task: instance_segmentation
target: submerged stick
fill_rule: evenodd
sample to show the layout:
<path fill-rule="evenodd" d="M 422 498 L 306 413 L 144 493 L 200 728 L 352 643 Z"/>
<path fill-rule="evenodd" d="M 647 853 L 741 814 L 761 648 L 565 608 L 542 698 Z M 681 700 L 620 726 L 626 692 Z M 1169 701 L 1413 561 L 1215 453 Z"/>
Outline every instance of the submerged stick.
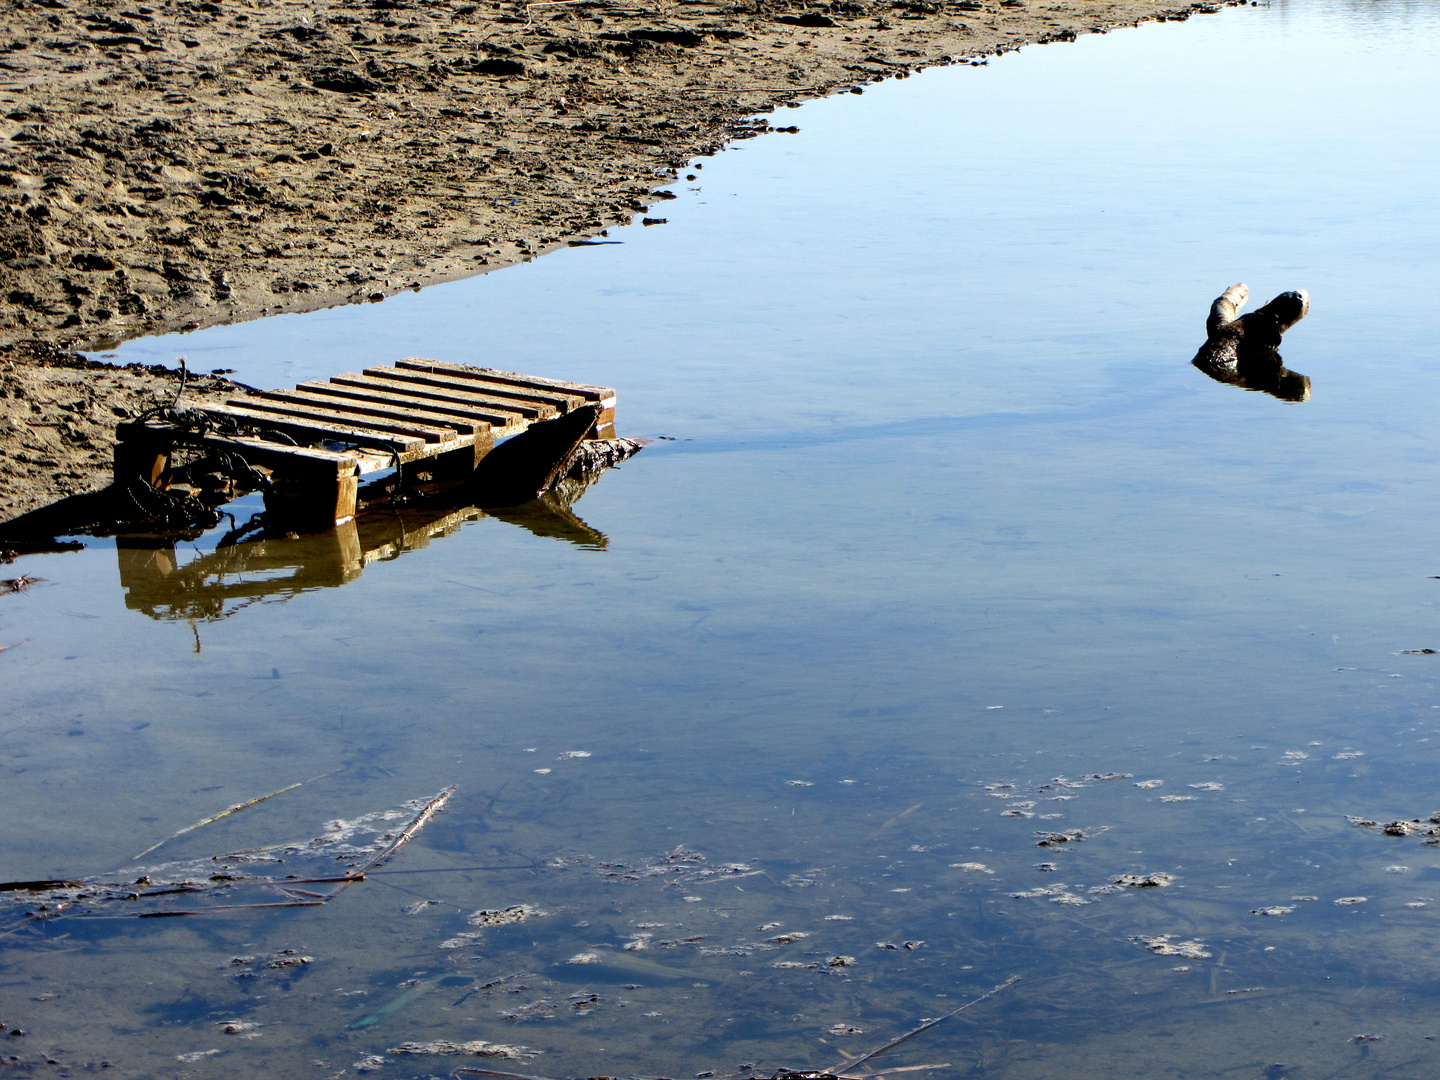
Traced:
<path fill-rule="evenodd" d="M 454 784 L 445 789 L 424 806 L 411 822 L 388 847 L 377 855 L 357 873 L 361 875 L 377 868 L 394 855 L 418 833 L 433 816 L 441 811 L 448 800 L 458 789 Z"/>
<path fill-rule="evenodd" d="M 342 884 L 330 894 L 331 900 L 351 884 L 363 880 L 366 874 L 376 869 L 395 854 L 416 835 L 433 816 L 439 812 L 458 788 L 454 785 L 443 790 L 421 809 L 417 815 L 388 846 L 363 867 L 346 873 Z"/>
<path fill-rule="evenodd" d="M 903 820 L 920 809 L 924 804 L 915 804 L 890 819 L 883 824 L 868 837 L 866 841 L 873 841 L 888 830 L 894 827 Z"/>
<path fill-rule="evenodd" d="M 256 797 L 234 805 L 217 814 L 188 826 L 165 838 L 133 857 L 131 861 L 136 861 L 172 840 L 254 805 L 339 771 L 337 769 Z"/>
<path fill-rule="evenodd" d="M 1019 981 L 1020 975 L 1013 975 L 1008 979 L 982 995 L 949 1012 L 925 1022 L 908 1032 L 873 1050 L 854 1058 L 844 1060 L 827 1071 L 831 1074 L 838 1074 L 850 1069 L 887 1051 L 920 1033 L 995 995 Z"/>
<path fill-rule="evenodd" d="M 455 1073 L 471 1074 L 503 1078 L 507 1080 L 554 1080 L 554 1078 L 533 1075 L 491 1070 L 469 1067 L 462 1067 L 455 1070 Z"/>

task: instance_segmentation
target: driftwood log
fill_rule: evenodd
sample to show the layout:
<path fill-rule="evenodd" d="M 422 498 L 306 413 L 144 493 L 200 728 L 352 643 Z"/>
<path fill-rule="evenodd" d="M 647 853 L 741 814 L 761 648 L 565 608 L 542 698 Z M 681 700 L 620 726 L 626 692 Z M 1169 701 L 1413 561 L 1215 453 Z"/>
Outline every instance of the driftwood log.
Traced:
<path fill-rule="evenodd" d="M 1310 378 L 1284 368 L 1278 349 L 1283 333 L 1309 313 L 1309 295 L 1304 289 L 1281 294 L 1256 311 L 1242 316 L 1238 314 L 1248 298 L 1248 286 L 1236 283 L 1214 301 L 1206 324 L 1207 340 L 1193 359 L 1193 365 L 1217 381 L 1267 393 L 1282 400 L 1297 402 L 1309 400 L 1311 387 Z"/>

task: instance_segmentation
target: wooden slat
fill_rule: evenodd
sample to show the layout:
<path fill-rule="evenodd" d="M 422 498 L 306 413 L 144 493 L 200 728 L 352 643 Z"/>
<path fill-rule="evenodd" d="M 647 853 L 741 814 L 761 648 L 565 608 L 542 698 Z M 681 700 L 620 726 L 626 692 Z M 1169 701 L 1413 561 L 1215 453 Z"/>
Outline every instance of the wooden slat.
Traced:
<path fill-rule="evenodd" d="M 363 374 L 367 377 L 386 380 L 391 384 L 422 386 L 446 392 L 435 396 L 450 399 L 454 394 L 471 393 L 488 398 L 499 408 L 518 413 L 525 419 L 551 419 L 561 412 L 555 404 L 535 398 L 527 398 L 522 396 L 502 398 L 486 394 L 473 384 L 447 375 L 382 367 L 364 369 Z"/>
<path fill-rule="evenodd" d="M 447 427 L 459 434 L 473 435 L 481 431 L 489 432 L 489 422 L 442 413 L 439 409 L 426 410 L 393 403 L 364 401 L 308 391 L 302 386 L 293 391 L 268 391 L 260 395 L 263 399 L 326 409 L 341 409 L 347 414 L 376 417 L 389 420 L 408 421 L 433 427 Z"/>
<path fill-rule="evenodd" d="M 248 464 L 270 468 L 277 462 L 300 467 L 308 472 L 344 474 L 356 472 L 360 467 L 360 454 L 353 451 L 333 451 L 309 447 L 293 446 L 267 441 L 255 436 L 221 436 L 211 434 L 204 439 L 207 447 L 234 453 L 243 458 Z"/>
<path fill-rule="evenodd" d="M 508 385 L 539 390 L 551 390 L 580 396 L 586 401 L 597 402 L 608 407 L 613 406 L 616 393 L 614 389 L 485 368 L 430 360 L 422 358 L 408 358 L 398 362 L 397 366 L 419 370 L 453 373 Z"/>
<path fill-rule="evenodd" d="M 418 437 L 429 443 L 445 442 L 458 437 L 452 428 L 400 420 L 392 420 L 354 414 L 346 411 L 342 404 L 317 406 L 298 405 L 259 397 L 251 397 L 227 403 L 255 411 L 299 418 L 303 420 L 339 423 L 350 427 L 403 436 Z"/>
<path fill-rule="evenodd" d="M 347 469 L 363 474 L 385 469 L 393 464 L 393 455 L 374 449 L 362 449 L 335 451 L 270 442 L 255 436 L 223 436 L 211 434 L 205 437 L 205 446 L 238 453 L 250 464 L 270 468 L 280 465 L 298 465 L 305 469 L 312 466 L 318 473 L 332 469 L 341 474 Z"/>
<path fill-rule="evenodd" d="M 317 381 L 300 384 L 299 388 L 314 393 L 326 393 L 341 398 L 395 403 L 407 408 L 436 411 L 486 422 L 494 426 L 504 427 L 527 422 L 519 412 L 500 408 L 487 399 L 464 394 L 448 393 L 435 388 L 418 387 L 413 384 L 388 381 L 363 375 L 347 373 L 335 377 L 327 383 Z"/>
<path fill-rule="evenodd" d="M 398 435 L 389 435 L 336 423 L 312 422 L 226 405 L 198 405 L 197 410 L 208 415 L 231 418 L 241 423 L 268 428 L 309 439 L 326 440 L 406 453 L 424 450 L 426 444 L 423 438 Z"/>
<path fill-rule="evenodd" d="M 477 370 L 459 365 L 441 365 L 426 361 L 407 360 L 383 369 L 367 369 L 367 371 L 387 371 L 391 377 L 406 377 L 421 373 L 446 380 L 446 384 L 494 396 L 532 402 L 542 402 L 554 406 L 560 414 L 587 403 L 588 399 L 578 393 L 550 388 L 521 386 L 511 382 L 482 378 Z"/>

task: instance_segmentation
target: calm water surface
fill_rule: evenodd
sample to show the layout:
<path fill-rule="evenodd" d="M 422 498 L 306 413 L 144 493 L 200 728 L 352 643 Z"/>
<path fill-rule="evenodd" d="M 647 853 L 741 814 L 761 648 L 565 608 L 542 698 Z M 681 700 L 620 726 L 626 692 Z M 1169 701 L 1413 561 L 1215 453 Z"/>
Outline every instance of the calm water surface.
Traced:
<path fill-rule="evenodd" d="M 44 1071 L 110 1063 L 122 1077 L 421 1077 L 479 1064 L 550 1076 L 669 1075 L 832 1066 L 1019 974 L 1020 983 L 886 1054 L 885 1063 L 984 1077 L 1418 1077 L 1440 1067 L 1440 854 L 1419 836 L 1390 837 L 1346 819 L 1424 818 L 1440 807 L 1440 657 L 1406 651 L 1440 647 L 1436 444 L 1440 4 L 1314 0 L 1145 27 L 912 78 L 782 113 L 803 131 L 744 142 L 678 183 L 666 226 L 615 232 L 623 240 L 372 305 L 127 344 L 121 360 L 189 360 L 273 385 L 420 354 L 619 386 L 622 433 L 665 437 L 588 492 L 568 525 L 410 513 L 337 534 L 218 554 L 215 534 L 169 551 L 108 543 L 19 565 L 47 581 L 0 601 L 5 703 L 0 752 L 4 879 L 167 876 L 161 864 L 293 843 L 457 784 L 454 801 L 388 868 L 324 906 L 182 918 L 54 919 L 0 938 L 3 1052 Z M 1257 298 L 1307 287 L 1313 312 L 1286 337 L 1286 363 L 1314 380 L 1312 400 L 1295 405 L 1209 381 L 1189 366 L 1211 298 L 1241 279 Z M 487 1040 L 538 1052 L 514 1061 L 387 1052 L 433 1040 Z M 135 852 L 229 805 L 318 775 L 307 784 L 132 859 Z M 546 913 L 495 927 L 467 917 L 521 904 Z M 1170 875 L 1164 887 L 1115 885 L 1125 875 Z M 311 963 L 267 967 L 288 948 Z"/>

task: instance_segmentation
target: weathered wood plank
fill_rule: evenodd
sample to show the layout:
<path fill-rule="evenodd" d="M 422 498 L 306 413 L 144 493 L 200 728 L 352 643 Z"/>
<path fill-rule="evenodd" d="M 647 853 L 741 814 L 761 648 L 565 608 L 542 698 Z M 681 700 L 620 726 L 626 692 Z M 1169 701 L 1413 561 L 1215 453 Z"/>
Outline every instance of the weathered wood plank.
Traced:
<path fill-rule="evenodd" d="M 466 377 L 540 391 L 553 391 L 580 396 L 586 401 L 600 403 L 602 407 L 613 408 L 617 394 L 615 389 L 502 371 L 495 369 L 430 360 L 423 358 L 413 357 L 399 361 L 397 366 L 410 369 L 457 374 Z"/>
<path fill-rule="evenodd" d="M 471 367 L 463 367 L 458 364 L 435 364 L 428 360 L 401 360 L 388 370 L 393 377 L 423 374 L 445 380 L 448 386 L 469 387 L 492 396 L 511 397 L 522 402 L 543 402 L 554 407 L 557 413 L 569 412 L 589 402 L 586 397 L 577 393 L 540 386 L 521 386 L 496 379 L 484 379 Z"/>
<path fill-rule="evenodd" d="M 385 434 L 337 423 L 309 421 L 227 405 L 214 405 L 204 404 L 196 407 L 198 411 L 213 416 L 230 418 L 242 424 L 270 428 L 295 437 L 344 443 L 402 453 L 421 451 L 427 446 L 424 438 L 392 434 Z"/>
<path fill-rule="evenodd" d="M 323 422 L 335 422 L 349 427 L 420 438 L 429 443 L 445 442 L 458 436 L 452 428 L 437 425 L 360 415 L 347 411 L 341 403 L 334 405 L 302 405 L 256 397 L 233 400 L 227 404 L 235 405 L 240 401 L 249 410 Z"/>
<path fill-rule="evenodd" d="M 295 391 L 269 391 L 260 395 L 263 399 L 326 409 L 340 409 L 345 413 L 413 423 L 430 427 L 448 428 L 458 434 L 473 435 L 481 431 L 489 432 L 489 422 L 442 413 L 439 409 L 425 409 L 388 402 L 375 402 L 314 392 L 298 386 Z"/>
<path fill-rule="evenodd" d="M 334 451 L 308 447 L 298 447 L 267 441 L 255 436 L 222 436 L 213 434 L 205 437 L 205 447 L 222 450 L 240 455 L 248 464 L 268 469 L 285 468 L 319 475 L 364 472 L 367 464 L 379 463 L 384 468 L 392 459 L 389 455 L 351 451 Z"/>
<path fill-rule="evenodd" d="M 366 401 L 393 405 L 422 412 L 431 412 L 448 417 L 458 417 L 501 428 L 526 422 L 519 413 L 498 408 L 487 403 L 488 399 L 473 399 L 468 395 L 455 395 L 436 390 L 418 393 L 408 384 L 391 384 L 362 375 L 342 375 L 335 378 L 349 380 L 325 382 L 315 381 L 301 383 L 296 389 L 315 394 L 324 394 L 347 400 Z"/>
<path fill-rule="evenodd" d="M 483 393 L 470 384 L 424 372 L 402 372 L 392 367 L 367 367 L 363 374 L 341 374 L 330 381 L 345 386 L 359 386 L 359 380 L 366 380 L 367 387 L 379 383 L 399 393 L 413 393 L 441 400 L 461 400 L 462 395 L 466 395 L 474 406 L 487 401 L 492 408 L 514 415 L 522 423 L 532 420 L 548 420 L 560 415 L 558 410 L 548 403 L 522 397 L 497 397 Z"/>

